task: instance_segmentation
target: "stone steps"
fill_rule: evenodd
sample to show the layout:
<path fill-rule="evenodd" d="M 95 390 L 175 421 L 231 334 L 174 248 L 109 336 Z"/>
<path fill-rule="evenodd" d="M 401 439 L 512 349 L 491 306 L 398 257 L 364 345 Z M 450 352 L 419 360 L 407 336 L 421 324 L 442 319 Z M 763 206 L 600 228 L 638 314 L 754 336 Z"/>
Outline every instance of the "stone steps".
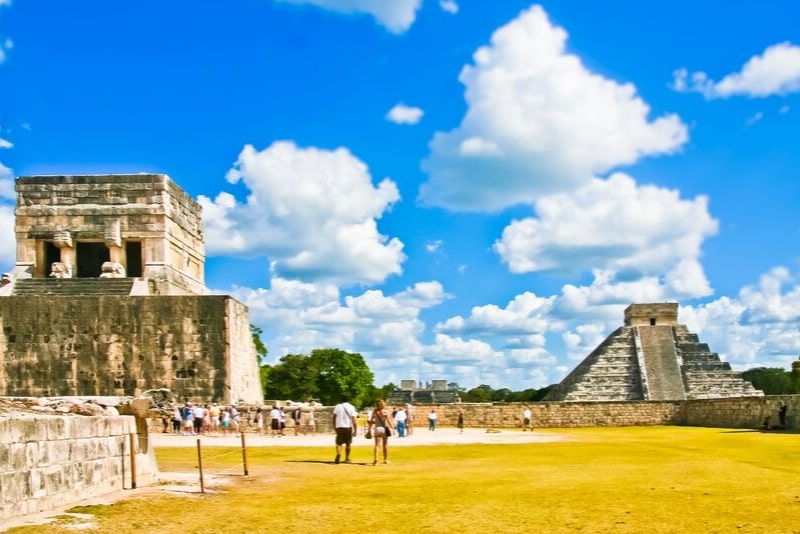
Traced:
<path fill-rule="evenodd" d="M 649 396 L 649 400 L 680 400 L 685 399 L 685 395 L 682 378 L 675 348 L 672 327 L 664 324 L 664 326 L 644 326 L 638 327 L 643 350 L 645 357 L 645 364 Z"/>
<path fill-rule="evenodd" d="M 32 295 L 60 295 L 71 296 L 94 295 L 129 295 L 133 286 L 135 279 L 131 278 L 29 278 L 15 280 L 13 294 L 17 296 Z"/>

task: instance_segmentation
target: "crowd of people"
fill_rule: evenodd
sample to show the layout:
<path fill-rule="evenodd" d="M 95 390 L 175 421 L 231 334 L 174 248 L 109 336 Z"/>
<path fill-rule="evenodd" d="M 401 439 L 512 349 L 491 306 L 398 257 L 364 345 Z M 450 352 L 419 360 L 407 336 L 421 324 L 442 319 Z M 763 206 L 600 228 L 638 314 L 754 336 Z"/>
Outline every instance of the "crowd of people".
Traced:
<path fill-rule="evenodd" d="M 234 404 L 221 405 L 215 402 L 207 403 L 194 403 L 187 401 L 181 406 L 175 407 L 171 417 L 165 415 L 162 419 L 163 433 L 174 433 L 188 436 L 207 435 L 239 435 L 242 429 L 242 415 Z M 267 415 L 269 419 L 268 426 L 271 437 L 280 437 L 285 435 L 287 414 L 282 407 L 273 406 L 268 411 L 258 407 L 254 413 L 247 412 L 246 421 L 249 427 L 253 428 L 257 435 L 266 435 Z M 304 409 L 300 406 L 295 406 L 290 413 L 294 429 L 294 435 L 316 435 L 316 425 L 313 407 Z"/>
<path fill-rule="evenodd" d="M 334 429 L 336 451 L 334 463 L 351 463 L 351 450 L 354 438 L 360 430 L 369 439 L 373 440 L 373 465 L 377 465 L 380 458 L 384 464 L 389 464 L 389 438 L 395 435 L 399 438 L 412 436 L 415 428 L 416 412 L 414 406 L 409 404 L 389 408 L 383 399 L 377 400 L 374 406 L 364 414 L 360 414 L 346 396 L 332 410 L 332 425 Z M 231 404 L 221 405 L 217 403 L 194 404 L 187 400 L 183 406 L 175 408 L 171 420 L 165 416 L 163 420 L 163 431 L 195 436 L 203 434 L 212 435 L 239 435 L 242 429 L 242 416 L 236 406 Z M 316 422 L 313 407 L 293 406 L 287 413 L 282 406 L 274 405 L 268 409 L 257 408 L 254 413 L 246 412 L 247 424 L 258 435 L 268 435 L 278 438 L 286 435 L 287 421 L 292 421 L 294 435 L 316 435 Z M 533 430 L 531 410 L 526 405 L 521 416 L 523 430 Z M 433 407 L 427 415 L 428 431 L 436 431 L 439 416 Z M 461 434 L 466 426 L 464 410 L 459 408 L 455 424 Z M 785 409 L 781 415 L 785 417 Z"/>

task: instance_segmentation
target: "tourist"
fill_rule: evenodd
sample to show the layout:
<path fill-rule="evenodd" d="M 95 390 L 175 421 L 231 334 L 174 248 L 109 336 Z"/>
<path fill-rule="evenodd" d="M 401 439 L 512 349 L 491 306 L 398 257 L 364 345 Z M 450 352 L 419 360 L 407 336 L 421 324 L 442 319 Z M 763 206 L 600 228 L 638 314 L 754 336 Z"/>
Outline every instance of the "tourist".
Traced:
<path fill-rule="evenodd" d="M 184 435 L 193 435 L 193 428 L 194 424 L 193 421 L 194 413 L 191 402 L 187 401 L 182 409 L 183 432 L 181 433 Z"/>
<path fill-rule="evenodd" d="M 314 409 L 315 408 L 311 407 L 308 413 L 304 415 L 305 420 L 304 431 L 304 435 L 306 435 L 310 432 L 313 437 L 315 434 L 315 422 Z"/>
<path fill-rule="evenodd" d="M 428 415 L 429 427 L 429 431 L 435 431 L 436 427 L 437 420 L 438 416 L 433 408 Z"/>
<path fill-rule="evenodd" d="M 212 404 L 209 410 L 210 418 L 210 431 L 216 435 L 219 431 L 221 410 L 216 402 Z"/>
<path fill-rule="evenodd" d="M 211 417 L 210 412 L 211 404 L 209 403 L 205 403 L 203 411 L 203 421 L 202 430 L 204 434 L 210 433 L 211 427 Z"/>
<path fill-rule="evenodd" d="M 376 406 L 371 412 L 367 427 L 367 437 L 371 433 L 374 439 L 373 460 L 373 465 L 377 465 L 378 461 L 378 449 L 382 446 L 383 460 L 383 464 L 389 464 L 388 457 L 388 439 L 391 434 L 391 430 L 394 426 L 390 416 L 386 409 L 385 403 L 382 399 L 376 400 Z"/>
<path fill-rule="evenodd" d="M 270 411 L 270 428 L 272 437 L 280 436 L 282 434 L 281 429 L 281 413 L 277 405 L 273 405 Z"/>
<path fill-rule="evenodd" d="M 299 433 L 302 426 L 302 410 L 299 405 L 295 407 L 293 412 L 294 430 L 294 435 L 299 437 Z"/>
<path fill-rule="evenodd" d="M 220 424 L 222 431 L 223 436 L 227 435 L 230 430 L 231 424 L 230 415 L 230 411 L 228 407 L 225 407 L 221 413 L 221 420 Z"/>
<path fill-rule="evenodd" d="M 406 403 L 406 416 L 407 414 L 406 427 L 407 435 L 409 436 L 413 435 L 414 424 L 415 420 L 415 415 L 416 415 L 414 407 L 410 403 Z"/>
<path fill-rule="evenodd" d="M 459 433 L 463 434 L 463 430 L 465 425 L 465 420 L 464 416 L 463 409 L 459 409 L 457 420 L 457 429 L 458 427 L 460 431 Z"/>
<path fill-rule="evenodd" d="M 394 420 L 399 438 L 405 437 L 406 424 L 407 418 L 407 414 L 404 408 L 398 408 L 394 415 Z"/>
<path fill-rule="evenodd" d="M 532 414 L 530 409 L 526 406 L 523 411 L 523 431 L 528 429 L 533 430 L 532 423 Z"/>
<path fill-rule="evenodd" d="M 332 417 L 332 421 L 336 436 L 335 440 L 336 448 L 336 454 L 334 463 L 339 464 L 341 456 L 341 447 L 345 446 L 345 463 L 351 463 L 350 456 L 353 437 L 357 434 L 357 414 L 353 405 L 349 403 L 349 395 L 342 395 L 342 402 L 336 405 L 333 410 Z"/>
<path fill-rule="evenodd" d="M 173 410 L 172 421 L 172 432 L 176 434 L 181 433 L 181 424 L 182 420 L 181 415 L 181 409 L 177 407 Z"/>
<path fill-rule="evenodd" d="M 255 419 L 254 421 L 256 429 L 256 435 L 263 435 L 264 429 L 263 427 L 264 419 L 263 411 L 261 407 L 258 407 L 255 414 Z"/>
<path fill-rule="evenodd" d="M 779 421 L 781 428 L 786 429 L 786 423 L 787 405 L 782 399 L 779 403 Z"/>
<path fill-rule="evenodd" d="M 238 410 L 235 405 L 229 405 L 230 417 L 230 425 L 231 429 L 234 433 L 234 435 L 238 436 L 240 429 L 240 414 Z"/>
<path fill-rule="evenodd" d="M 197 404 L 193 410 L 193 431 L 194 435 L 198 435 L 202 433 L 203 429 L 205 412 L 204 408 L 201 404 Z"/>

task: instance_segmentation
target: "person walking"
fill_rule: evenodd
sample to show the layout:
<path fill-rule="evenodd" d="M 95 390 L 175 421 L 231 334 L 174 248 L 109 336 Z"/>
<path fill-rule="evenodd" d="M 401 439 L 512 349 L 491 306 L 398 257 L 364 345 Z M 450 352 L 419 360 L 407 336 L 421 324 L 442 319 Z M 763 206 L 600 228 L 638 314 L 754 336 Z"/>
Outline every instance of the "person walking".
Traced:
<path fill-rule="evenodd" d="M 385 400 L 379 399 L 371 413 L 367 425 L 367 435 L 372 434 L 374 440 L 373 459 L 373 465 L 377 465 L 378 461 L 378 449 L 382 446 L 383 464 L 389 464 L 388 455 L 388 439 L 391 434 L 391 429 L 395 427 L 391 416 L 386 408 Z"/>
<path fill-rule="evenodd" d="M 533 432 L 532 421 L 532 414 L 530 408 L 526 406 L 523 411 L 523 431 L 530 429 Z"/>
<path fill-rule="evenodd" d="M 428 417 L 429 427 L 429 431 L 435 431 L 438 417 L 434 409 L 432 409 L 429 414 Z"/>
<path fill-rule="evenodd" d="M 394 415 L 394 422 L 395 422 L 399 438 L 405 437 L 405 433 L 407 417 L 407 413 L 403 407 L 398 408 Z"/>
<path fill-rule="evenodd" d="M 353 438 L 357 435 L 357 414 L 354 406 L 350 404 L 348 395 L 342 395 L 342 402 L 336 405 L 333 410 L 332 416 L 332 420 L 336 435 L 335 441 L 336 447 L 336 455 L 334 461 L 335 465 L 340 463 L 342 448 L 344 446 L 345 457 L 344 462 L 351 463 L 350 455 Z"/>
<path fill-rule="evenodd" d="M 780 426 L 784 429 L 786 429 L 786 423 L 787 405 L 782 399 L 779 403 L 779 420 Z"/>
<path fill-rule="evenodd" d="M 465 420 L 464 416 L 463 409 L 459 409 L 457 420 L 457 428 L 459 428 L 459 433 L 463 435 L 463 431 L 465 424 Z"/>

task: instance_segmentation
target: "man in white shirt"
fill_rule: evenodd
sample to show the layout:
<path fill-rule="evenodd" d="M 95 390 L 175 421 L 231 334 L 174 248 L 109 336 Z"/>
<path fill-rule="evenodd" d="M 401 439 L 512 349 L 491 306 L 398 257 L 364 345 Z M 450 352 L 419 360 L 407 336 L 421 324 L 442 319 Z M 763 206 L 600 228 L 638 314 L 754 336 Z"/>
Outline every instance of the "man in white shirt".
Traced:
<path fill-rule="evenodd" d="M 523 411 L 523 431 L 529 429 L 533 432 L 532 422 L 532 418 L 531 420 L 532 415 L 531 410 L 526 406 Z"/>
<path fill-rule="evenodd" d="M 351 463 L 350 457 L 351 447 L 353 438 L 357 433 L 357 414 L 353 405 L 349 403 L 349 397 L 346 395 L 342 395 L 342 402 L 334 407 L 332 415 L 334 428 L 336 433 L 336 454 L 334 463 L 338 464 L 340 461 L 342 445 L 345 449 L 345 463 Z"/>

